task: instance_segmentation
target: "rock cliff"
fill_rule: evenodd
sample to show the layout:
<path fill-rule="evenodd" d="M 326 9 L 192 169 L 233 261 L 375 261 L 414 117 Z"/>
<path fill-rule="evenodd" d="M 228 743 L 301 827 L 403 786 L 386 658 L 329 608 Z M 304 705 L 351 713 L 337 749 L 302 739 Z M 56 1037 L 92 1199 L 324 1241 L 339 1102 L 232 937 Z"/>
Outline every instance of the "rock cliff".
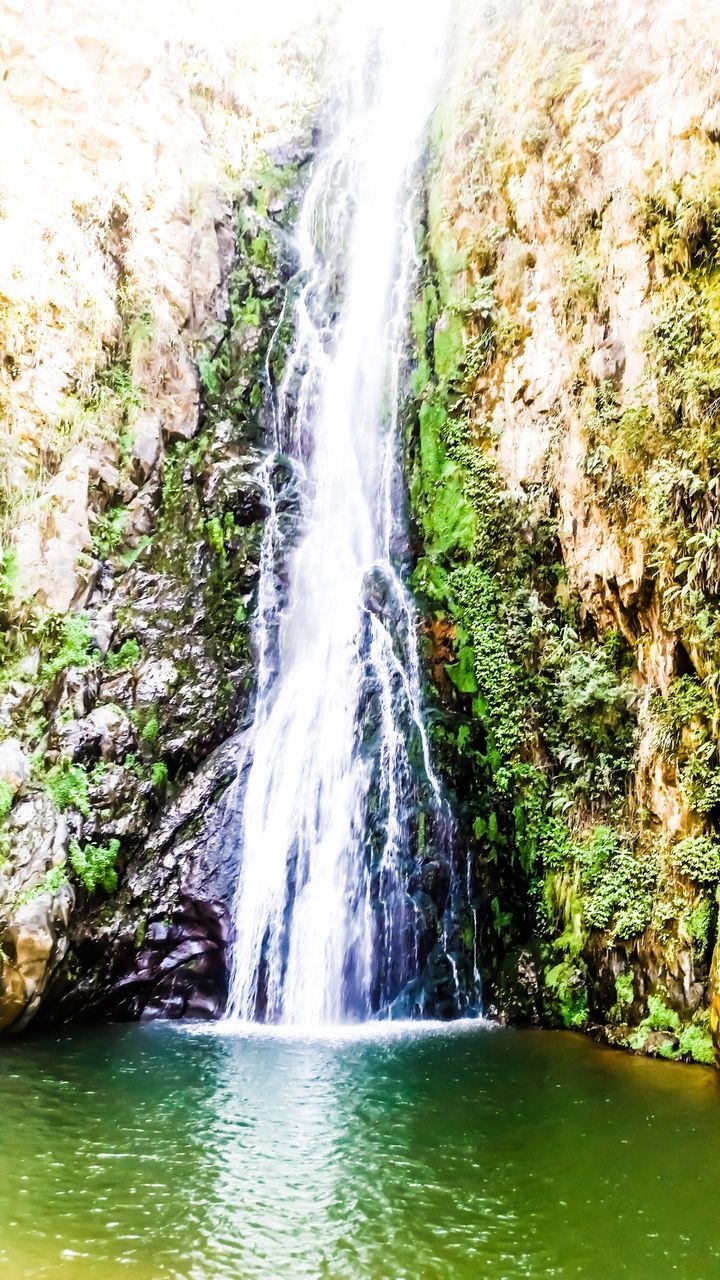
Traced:
<path fill-rule="evenodd" d="M 0 513 L 0 593 L 2 672 L 0 678 L 0 1029 L 25 1027 L 40 1011 L 52 1018 L 100 1013 L 216 1011 L 223 1005 L 228 901 L 234 885 L 220 833 L 209 851 L 207 826 L 221 823 L 213 803 L 234 775 L 226 740 L 240 732 L 251 686 L 247 625 L 263 511 L 254 483 L 267 341 L 277 324 L 289 262 L 284 230 L 308 153 L 300 145 L 310 116 L 320 25 L 271 6 L 259 21 L 226 13 L 225 7 L 87 5 L 80 0 L 37 6 L 37 24 L 28 24 L 26 8 L 9 0 L 2 7 L 0 110 L 14 145 L 0 172 L 0 313 L 3 485 Z"/>
<path fill-rule="evenodd" d="M 469 918 L 458 923 L 469 965 L 480 959 L 487 1009 L 500 1017 L 581 1028 L 637 1051 L 709 1062 L 720 1031 L 716 897 L 720 880 L 718 709 L 720 658 L 720 17 L 715 0 L 634 4 L 621 0 L 508 0 L 457 6 L 446 91 L 429 142 L 405 435 L 411 526 L 434 755 L 454 800 L 472 871 Z M 288 233 L 310 156 L 314 79 L 322 28 L 310 6 L 257 23 L 203 10 L 82 3 L 43 4 L 32 28 L 16 0 L 2 0 L 0 112 L 18 145 L 0 168 L 2 491 L 0 521 L 0 1030 L 22 1030 L 33 1020 L 96 1016 L 215 1015 L 223 1008 L 235 856 L 223 824 L 253 694 L 249 634 L 264 508 L 254 476 L 266 429 L 263 387 L 284 360 L 283 290 L 294 268 Z"/>
<path fill-rule="evenodd" d="M 415 312 L 417 416 L 408 429 L 413 501 L 420 551 L 415 584 L 428 612 L 426 647 L 444 711 L 436 733 L 475 848 L 488 1000 L 506 1014 L 594 1029 L 605 1038 L 652 1052 L 711 1060 L 710 1023 L 720 852 L 717 833 L 718 512 L 720 165 L 720 53 L 716 4 L 507 3 L 460 11 L 451 86 L 437 123 L 427 209 L 424 277 Z"/>

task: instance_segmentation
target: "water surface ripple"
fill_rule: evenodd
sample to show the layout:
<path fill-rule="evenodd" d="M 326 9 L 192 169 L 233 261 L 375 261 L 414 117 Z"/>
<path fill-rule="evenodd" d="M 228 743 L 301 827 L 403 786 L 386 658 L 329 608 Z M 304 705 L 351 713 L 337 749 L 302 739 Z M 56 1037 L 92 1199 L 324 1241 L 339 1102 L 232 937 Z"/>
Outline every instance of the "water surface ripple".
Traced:
<path fill-rule="evenodd" d="M 0 1275 L 35 1278 L 183 1277 L 189 1280 L 515 1280 L 518 1276 L 703 1280 L 720 1275 L 720 1254 L 712 1207 L 720 1176 L 720 1115 L 717 1077 L 709 1071 L 632 1059 L 568 1035 L 495 1031 L 464 1025 L 460 1029 L 312 1038 L 276 1034 L 230 1035 L 195 1027 L 191 1033 L 160 1025 L 75 1032 L 4 1047 L 0 1070 L 3 1141 L 0 1151 Z"/>

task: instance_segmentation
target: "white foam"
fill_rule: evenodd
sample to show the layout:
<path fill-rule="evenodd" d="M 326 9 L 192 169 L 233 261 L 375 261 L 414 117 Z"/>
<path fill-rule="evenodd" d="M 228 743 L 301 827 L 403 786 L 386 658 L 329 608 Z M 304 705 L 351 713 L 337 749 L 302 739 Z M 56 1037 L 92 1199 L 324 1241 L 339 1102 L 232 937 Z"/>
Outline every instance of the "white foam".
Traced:
<path fill-rule="evenodd" d="M 176 1022 L 171 1024 L 173 1029 L 190 1035 L 252 1040 L 266 1040 L 336 1044 L 341 1043 L 375 1042 L 432 1037 L 452 1037 L 500 1029 L 499 1025 L 481 1017 L 456 1019 L 451 1021 L 399 1019 L 380 1019 L 363 1022 L 320 1025 L 283 1024 L 279 1023 L 269 1024 L 231 1019 L 220 1020 L 215 1022 Z"/>

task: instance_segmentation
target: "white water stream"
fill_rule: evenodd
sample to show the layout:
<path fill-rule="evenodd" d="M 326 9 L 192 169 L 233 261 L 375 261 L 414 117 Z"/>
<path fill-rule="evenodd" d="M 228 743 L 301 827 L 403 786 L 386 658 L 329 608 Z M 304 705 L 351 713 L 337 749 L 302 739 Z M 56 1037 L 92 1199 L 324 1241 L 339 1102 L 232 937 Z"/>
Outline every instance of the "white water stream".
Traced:
<path fill-rule="evenodd" d="M 419 797 L 438 828 L 442 822 L 442 803 L 422 719 L 415 614 L 395 563 L 404 537 L 403 491 L 398 459 L 398 407 L 415 252 L 411 209 L 412 187 L 442 69 L 443 0 L 345 0 L 332 49 L 332 80 L 318 151 L 296 231 L 301 281 L 294 304 L 294 342 L 281 384 L 274 391 L 274 443 L 262 475 L 270 506 L 263 546 L 255 636 L 258 688 L 254 725 L 247 743 L 236 838 L 240 868 L 235 905 L 236 933 L 228 1014 L 231 1019 L 314 1025 L 364 1018 L 384 1007 L 418 971 L 416 906 L 408 889 L 408 870 L 416 853 Z"/>

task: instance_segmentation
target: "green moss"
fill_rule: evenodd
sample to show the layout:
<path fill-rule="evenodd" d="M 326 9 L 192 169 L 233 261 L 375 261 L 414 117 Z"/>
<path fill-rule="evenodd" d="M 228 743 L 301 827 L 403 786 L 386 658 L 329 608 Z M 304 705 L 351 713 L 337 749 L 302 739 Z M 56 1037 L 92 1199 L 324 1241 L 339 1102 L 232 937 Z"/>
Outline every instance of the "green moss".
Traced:
<path fill-rule="evenodd" d="M 157 741 L 159 733 L 159 722 L 156 714 L 152 713 L 145 722 L 142 728 L 140 736 L 142 741 L 150 745 L 154 744 Z"/>
<path fill-rule="evenodd" d="M 224 555 L 224 533 L 221 519 L 214 517 L 206 522 L 206 535 L 211 546 L 216 553 L 220 555 Z"/>
<path fill-rule="evenodd" d="M 423 401 L 419 415 L 420 433 L 421 491 L 419 482 L 415 486 L 415 499 L 423 514 L 423 524 L 428 554 L 432 556 L 447 555 L 452 552 L 467 552 L 472 548 L 475 537 L 475 519 L 472 506 L 465 492 L 465 478 L 462 466 L 448 455 L 444 434 L 447 423 L 447 411 L 439 399 Z"/>
<path fill-rule="evenodd" d="M 153 764 L 151 768 L 151 780 L 153 787 L 157 790 L 163 790 L 167 787 L 168 781 L 168 770 L 166 765 L 163 761 L 158 761 Z"/>
<path fill-rule="evenodd" d="M 437 374 L 441 381 L 450 382 L 458 377 L 463 366 L 465 354 L 465 336 L 463 316 L 454 312 L 445 311 L 434 326 L 434 361 Z"/>
<path fill-rule="evenodd" d="M 71 841 L 69 852 L 70 864 L 76 876 L 90 894 L 95 893 L 98 887 L 102 887 L 106 893 L 112 893 L 116 889 L 118 880 L 116 868 L 116 862 L 120 847 L 120 841 L 112 838 L 107 845 L 95 845 L 87 842 L 82 848 L 76 840 Z"/>

